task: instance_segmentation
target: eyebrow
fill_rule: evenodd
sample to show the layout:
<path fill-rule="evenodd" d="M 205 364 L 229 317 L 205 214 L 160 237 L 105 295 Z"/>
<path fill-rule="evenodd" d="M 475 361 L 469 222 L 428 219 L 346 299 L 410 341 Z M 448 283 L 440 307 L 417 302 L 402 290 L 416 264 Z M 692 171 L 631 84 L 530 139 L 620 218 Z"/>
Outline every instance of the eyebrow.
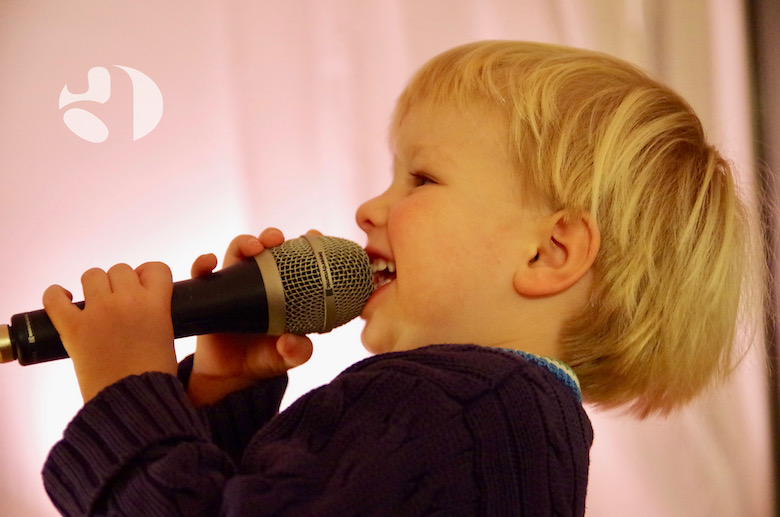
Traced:
<path fill-rule="evenodd" d="M 408 161 L 413 161 L 421 158 L 424 159 L 431 159 L 437 161 L 442 161 L 450 163 L 455 163 L 455 160 L 449 156 L 446 152 L 442 151 L 438 146 L 434 147 L 416 144 L 409 147 Z M 396 150 L 393 154 L 396 159 L 398 158 L 397 147 Z"/>

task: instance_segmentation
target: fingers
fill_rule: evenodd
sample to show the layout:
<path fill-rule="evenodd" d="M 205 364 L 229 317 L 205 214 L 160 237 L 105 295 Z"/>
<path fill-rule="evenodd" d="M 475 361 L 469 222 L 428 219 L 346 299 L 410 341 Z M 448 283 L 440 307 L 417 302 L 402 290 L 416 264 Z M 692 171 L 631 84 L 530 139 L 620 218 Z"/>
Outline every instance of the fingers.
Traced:
<path fill-rule="evenodd" d="M 227 267 L 249 256 L 253 256 L 259 253 L 263 250 L 263 246 L 256 237 L 249 235 L 240 235 L 233 239 L 227 248 L 224 259 L 223 267 Z"/>
<path fill-rule="evenodd" d="M 72 303 L 73 296 L 69 291 L 58 285 L 52 285 L 44 291 L 42 299 L 45 311 L 57 329 L 61 329 L 67 320 L 81 310 Z"/>
<path fill-rule="evenodd" d="M 285 240 L 284 234 L 277 228 L 271 227 L 264 230 L 256 237 L 246 234 L 240 235 L 234 238 L 229 245 L 226 251 L 223 267 L 227 267 L 236 263 L 248 257 L 256 256 L 265 249 L 281 245 Z M 203 276 L 213 271 L 217 265 L 217 260 L 213 253 L 199 256 L 194 262 L 191 269 L 192 277 Z M 306 235 L 322 236 L 322 233 L 316 230 L 309 230 Z"/>
<path fill-rule="evenodd" d="M 268 247 L 264 245 L 261 241 L 254 237 L 250 237 L 247 239 L 242 241 L 239 245 L 238 254 L 239 258 L 244 258 L 254 256 L 258 254 Z"/>
<path fill-rule="evenodd" d="M 311 357 L 313 353 L 313 345 L 310 339 L 305 336 L 294 334 L 283 334 L 277 341 L 276 346 L 277 350 L 283 361 L 286 369 L 294 368 L 307 362 Z"/>
<path fill-rule="evenodd" d="M 224 267 L 229 266 L 245 258 L 255 256 L 267 248 L 279 245 L 284 242 L 284 236 L 282 232 L 275 228 L 268 228 L 257 237 L 249 235 L 240 235 L 232 240 L 225 254 Z"/>
<path fill-rule="evenodd" d="M 105 274 L 101 270 L 88 278 L 82 277 L 82 284 L 84 288 L 84 293 L 86 298 L 91 298 L 87 285 L 93 283 L 102 289 L 107 281 L 109 288 L 109 292 L 115 292 L 121 290 L 130 289 L 139 285 L 139 281 L 137 273 L 127 264 L 118 264 L 111 267 Z M 89 289 L 95 289 L 94 286 Z"/>
<path fill-rule="evenodd" d="M 212 253 L 199 256 L 194 262 L 191 269 L 191 275 L 193 278 L 197 277 L 204 276 L 210 273 L 216 268 L 218 260 L 216 256 Z"/>
<path fill-rule="evenodd" d="M 99 268 L 93 268 L 86 271 L 82 276 L 81 281 L 85 299 L 90 300 L 96 300 L 116 292 L 141 287 L 156 291 L 172 289 L 172 275 L 169 267 L 161 262 L 150 262 L 140 266 L 135 270 L 126 264 L 117 264 L 106 272 Z M 43 297 L 44 307 L 48 310 L 47 305 L 57 312 L 62 313 L 67 306 L 72 306 L 75 311 L 81 310 L 72 304 L 73 294 L 58 285 L 52 285 L 45 291 Z"/>
<path fill-rule="evenodd" d="M 96 299 L 111 293 L 111 284 L 106 272 L 99 268 L 93 268 L 86 271 L 81 277 L 81 281 L 85 297 L 92 299 Z"/>
<path fill-rule="evenodd" d="M 227 267 L 245 258 L 254 256 L 262 252 L 265 248 L 276 246 L 284 242 L 284 237 L 281 231 L 275 228 L 268 228 L 261 233 L 259 237 L 246 234 L 240 235 L 233 239 L 226 250 L 223 267 Z M 210 253 L 199 256 L 193 263 L 191 270 L 191 275 L 193 278 L 206 275 L 214 271 L 217 266 L 218 261 L 216 256 Z"/>
<path fill-rule="evenodd" d="M 143 264 L 135 269 L 126 264 L 116 264 L 106 272 L 98 268 L 92 268 L 84 273 L 81 278 L 85 299 L 96 299 L 115 292 L 141 287 L 154 290 L 167 289 L 172 283 L 171 272 L 167 265 L 160 262 L 152 262 Z"/>
<path fill-rule="evenodd" d="M 256 238 L 252 236 L 244 235 L 237 237 L 231 244 L 236 244 L 236 248 L 238 252 L 238 256 L 242 258 L 254 256 L 263 251 L 264 249 L 277 246 L 284 242 L 284 235 L 278 228 L 267 228 Z"/>
<path fill-rule="evenodd" d="M 271 227 L 264 230 L 259 236 L 259 240 L 263 246 L 267 248 L 276 246 L 281 245 L 284 241 L 284 235 L 279 229 Z"/>
<path fill-rule="evenodd" d="M 150 262 L 141 265 L 134 271 L 141 285 L 147 289 L 162 293 L 166 293 L 172 290 L 173 283 L 171 270 L 166 264 L 159 262 Z"/>
<path fill-rule="evenodd" d="M 231 377 L 238 377 L 254 379 L 266 379 L 280 375 L 291 369 L 303 364 L 311 358 L 313 351 L 313 346 L 311 341 L 307 336 L 291 334 L 284 334 L 278 337 L 271 336 L 262 336 L 247 345 L 242 365 L 239 366 L 240 376 L 232 372 L 226 376 Z"/>

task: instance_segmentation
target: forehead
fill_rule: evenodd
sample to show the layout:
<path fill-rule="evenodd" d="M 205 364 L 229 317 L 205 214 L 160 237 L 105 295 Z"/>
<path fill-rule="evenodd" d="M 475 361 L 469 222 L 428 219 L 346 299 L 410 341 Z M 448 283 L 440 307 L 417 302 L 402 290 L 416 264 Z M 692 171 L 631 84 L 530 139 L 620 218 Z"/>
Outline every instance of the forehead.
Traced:
<path fill-rule="evenodd" d="M 501 113 L 496 107 L 481 103 L 465 106 L 425 102 L 413 104 L 400 119 L 391 135 L 390 144 L 394 152 L 403 151 L 408 154 L 428 153 L 447 149 L 454 150 L 466 148 L 475 149 L 480 148 L 487 154 L 497 153 L 506 157 L 508 153 L 508 125 Z"/>

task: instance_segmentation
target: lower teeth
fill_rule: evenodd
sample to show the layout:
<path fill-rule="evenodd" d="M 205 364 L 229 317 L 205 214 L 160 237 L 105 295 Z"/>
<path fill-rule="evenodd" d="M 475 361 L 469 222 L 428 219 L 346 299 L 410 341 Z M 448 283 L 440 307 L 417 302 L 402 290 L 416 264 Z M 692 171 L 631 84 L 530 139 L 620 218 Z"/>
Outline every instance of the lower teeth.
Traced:
<path fill-rule="evenodd" d="M 374 289 L 380 288 L 394 280 L 395 276 L 387 276 L 379 274 L 374 275 Z"/>

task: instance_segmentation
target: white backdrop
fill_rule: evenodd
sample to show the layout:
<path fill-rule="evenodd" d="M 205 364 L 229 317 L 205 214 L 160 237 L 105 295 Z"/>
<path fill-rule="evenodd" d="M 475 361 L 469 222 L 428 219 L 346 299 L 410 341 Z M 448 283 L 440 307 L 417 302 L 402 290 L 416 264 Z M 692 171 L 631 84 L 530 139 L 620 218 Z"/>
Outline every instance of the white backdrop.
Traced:
<path fill-rule="evenodd" d="M 390 176 L 386 131 L 393 102 L 411 73 L 429 57 L 451 46 L 476 39 L 503 38 L 548 41 L 603 50 L 634 61 L 681 90 L 699 112 L 712 137 L 735 160 L 748 187 L 752 179 L 744 21 L 738 0 L 554 0 L 421 0 L 159 1 L 0 0 L 0 323 L 18 312 L 40 308 L 40 295 L 50 283 L 62 283 L 80 297 L 79 276 L 88 267 L 161 260 L 172 266 L 175 279 L 187 279 L 191 260 L 205 251 L 221 254 L 233 235 L 275 225 L 293 237 L 310 228 L 362 241 L 352 215 L 360 202 L 382 190 Z M 671 418 L 637 422 L 619 416 L 591 411 L 596 433 L 588 498 L 588 516 L 770 516 L 772 511 L 768 419 L 763 356 L 758 345 L 733 382 Z M 81 403 L 69 360 L 34 366 L 0 365 L 0 515 L 38 517 L 55 515 L 42 488 L 39 472 L 47 452 Z M 294 372 L 286 402 L 331 379 L 340 370 L 366 355 L 359 343 L 359 321 L 324 336 L 316 336 L 314 360 Z M 163 99 L 160 123 L 152 93 L 119 66 L 139 70 L 158 87 Z M 89 112 L 105 123 L 103 143 L 85 141 Z M 87 86 L 87 72 L 100 66 L 111 81 Z M 60 94 L 65 86 L 72 93 L 89 95 L 60 108 Z M 179 343 L 181 355 L 191 349 L 192 342 Z M 151 132 L 136 140 L 133 134 L 153 126 Z"/>

